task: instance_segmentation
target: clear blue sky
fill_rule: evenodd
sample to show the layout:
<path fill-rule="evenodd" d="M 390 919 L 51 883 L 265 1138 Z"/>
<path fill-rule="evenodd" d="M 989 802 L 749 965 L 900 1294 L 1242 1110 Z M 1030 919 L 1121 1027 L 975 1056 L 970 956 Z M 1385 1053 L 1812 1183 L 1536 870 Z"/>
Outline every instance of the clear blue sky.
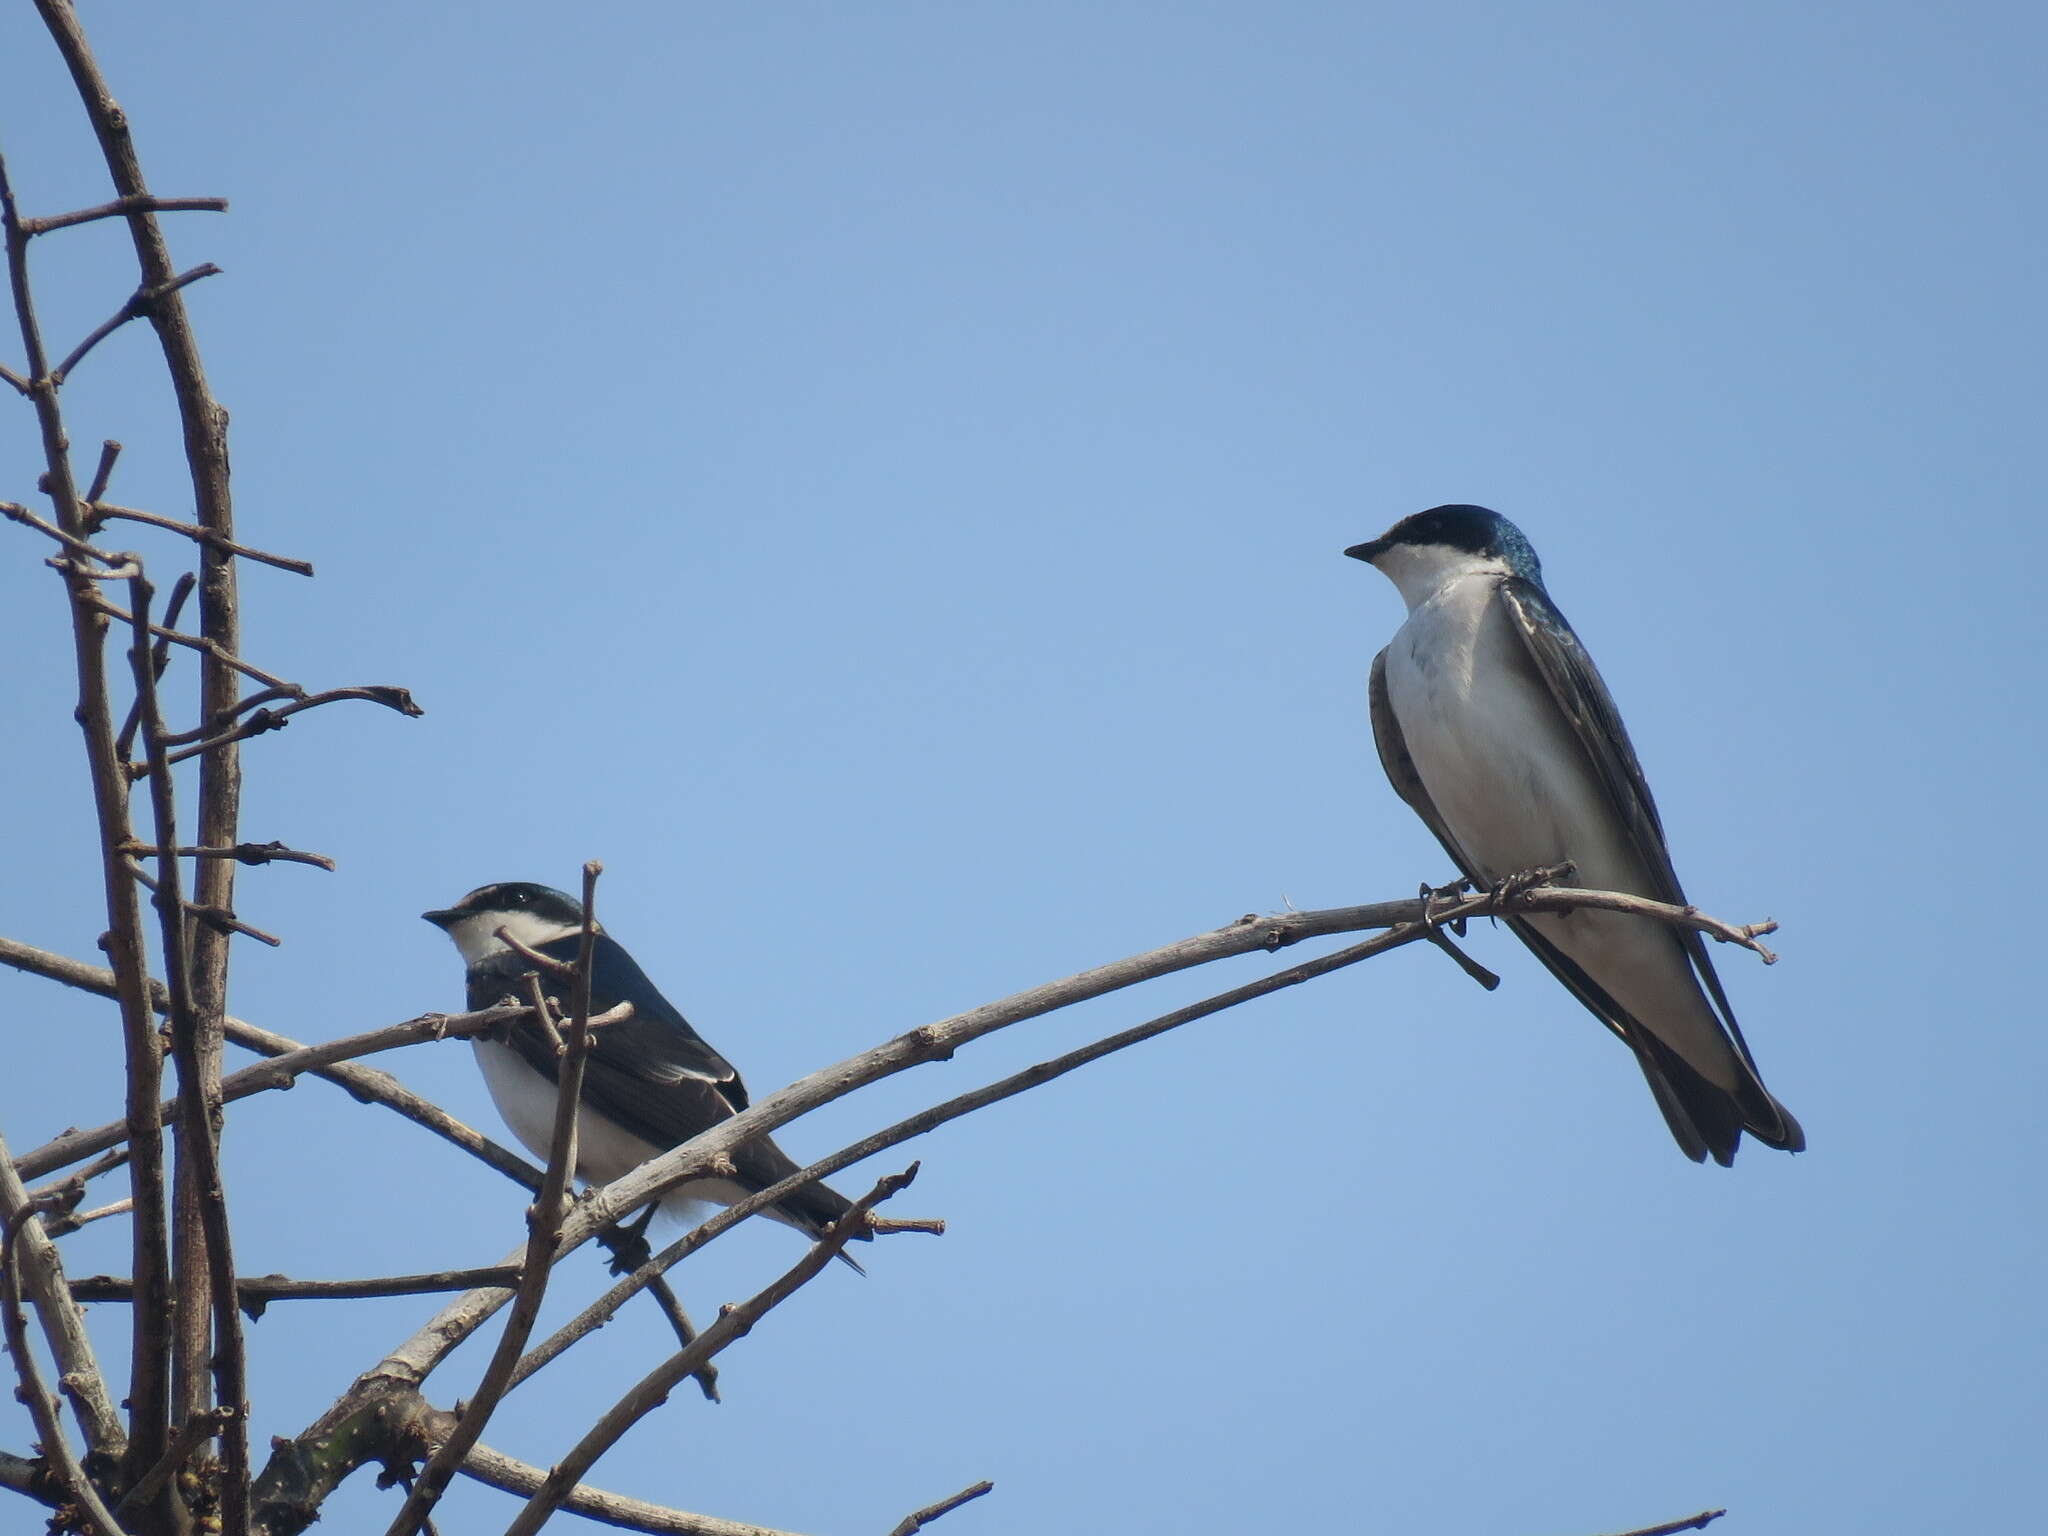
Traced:
<path fill-rule="evenodd" d="M 1399 897 L 1452 872 L 1377 770 L 1363 676 L 1401 614 L 1392 586 L 1338 551 L 1431 503 L 1481 501 L 1520 521 L 1627 715 L 1693 898 L 1731 920 L 1780 919 L 1780 966 L 1719 954 L 1765 1076 L 1811 1134 L 1796 1160 L 1750 1145 L 1729 1173 L 1678 1156 L 1630 1060 L 1500 930 L 1474 930 L 1498 994 L 1413 950 L 1207 1022 L 929 1138 L 909 1210 L 949 1217 L 949 1236 L 878 1244 L 868 1280 L 831 1273 L 725 1358 L 726 1405 L 679 1396 L 598 1470 L 619 1491 L 828 1536 L 857 1536 L 984 1475 L 997 1494 L 944 1523 L 949 1534 L 1336 1529 L 1460 1536 L 1587 1536 L 1726 1504 L 1728 1536 L 2019 1529 L 2038 1519 L 2044 1400 L 2043 1017 L 2026 935 L 2043 848 L 2038 479 L 2043 23 L 2027 6 L 957 4 L 279 7 L 100 7 L 90 23 L 159 191 L 230 195 L 233 214 L 179 219 L 175 255 L 229 269 L 190 296 L 233 438 L 245 536 L 317 562 L 317 582 L 257 569 L 244 580 L 252 655 L 307 683 L 404 682 L 427 716 L 324 712 L 250 747 L 246 834 L 331 852 L 342 868 L 246 873 L 240 909 L 289 944 L 242 952 L 234 1011 L 307 1040 L 459 1005 L 459 962 L 417 913 L 490 879 L 572 880 L 601 857 L 608 924 L 760 1092 L 931 1018 L 1255 911 Z M 236 1112 L 228 1139 L 245 1271 L 332 1275 L 490 1262 L 517 1240 L 523 1196 L 407 1126 L 312 1081 Z M 97 930 L 57 589 L 32 538 L 9 530 L 1 567 L 14 815 L 0 932 L 88 956 Z M 5 975 L 0 1127 L 17 1149 L 118 1106 L 110 1018 L 41 982 Z M 931 1100 L 1270 966 L 1259 957 L 1020 1029 L 793 1126 L 784 1144 L 813 1154 Z M 427 1313 L 407 1300 L 335 1311 L 278 1306 L 253 1331 L 261 1436 L 293 1432 Z M 83 124 L 26 6 L 11 6 L 0 139 L 35 210 L 105 197 Z M 123 437 L 122 498 L 178 511 L 180 473 L 140 331 L 102 349 L 71 391 L 77 438 Z M 512 1398 L 488 1439 L 544 1463 L 663 1346 L 637 1312 Z M 52 330 L 81 333 L 133 282 L 115 228 L 38 245 Z M 798 1252 L 786 1231 L 753 1223 L 679 1275 L 700 1314 L 747 1293 Z M 387 1063 L 463 1116 L 496 1128 L 467 1049 L 448 1045 Z M 0 408 L 0 496 L 32 499 L 30 420 Z M 494 1530 L 510 1507 L 463 1484 L 445 1530 Z M 389 1515 L 366 1475 L 330 1508 L 338 1530 Z M 80 1272 L 126 1267 L 107 1226 L 70 1240 Z M 433 1388 L 445 1405 L 481 1365 L 467 1354 Z"/>

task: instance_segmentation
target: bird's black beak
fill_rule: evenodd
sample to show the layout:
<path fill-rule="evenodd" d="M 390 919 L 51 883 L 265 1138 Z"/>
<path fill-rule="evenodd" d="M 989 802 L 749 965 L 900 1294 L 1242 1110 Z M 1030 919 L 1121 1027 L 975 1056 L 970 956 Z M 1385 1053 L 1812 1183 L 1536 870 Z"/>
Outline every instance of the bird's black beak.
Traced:
<path fill-rule="evenodd" d="M 420 914 L 423 919 L 445 931 L 464 915 L 455 909 L 434 909 Z"/>
<path fill-rule="evenodd" d="M 1371 563 L 1387 548 L 1385 539 L 1380 539 L 1357 544 L 1342 551 L 1346 556 Z"/>

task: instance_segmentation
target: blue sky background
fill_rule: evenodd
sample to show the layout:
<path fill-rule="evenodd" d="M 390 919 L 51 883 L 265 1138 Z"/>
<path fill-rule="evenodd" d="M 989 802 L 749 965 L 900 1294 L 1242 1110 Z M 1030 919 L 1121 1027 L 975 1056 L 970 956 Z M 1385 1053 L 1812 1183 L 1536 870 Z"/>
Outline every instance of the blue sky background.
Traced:
<path fill-rule="evenodd" d="M 1631 1061 L 1499 930 L 1471 942 L 1507 984 L 1488 996 L 1434 954 L 1411 950 L 1193 1027 L 930 1137 L 906 1211 L 949 1217 L 950 1235 L 878 1243 L 868 1280 L 830 1273 L 726 1356 L 723 1407 L 680 1394 L 598 1468 L 601 1485 L 715 1514 L 854 1536 L 985 1475 L 999 1486 L 948 1532 L 1319 1530 L 1578 1536 L 1729 1506 L 1729 1536 L 2022 1528 L 2037 1518 L 2043 1409 L 2042 1008 L 2026 935 L 2043 844 L 2038 475 L 2043 21 L 2022 7 L 622 4 L 113 7 L 89 22 L 159 191 L 230 195 L 233 214 L 177 219 L 175 256 L 229 269 L 189 295 L 233 437 L 244 536 L 317 562 L 319 579 L 245 574 L 250 654 L 306 683 L 404 682 L 423 720 L 343 705 L 250 746 L 245 835 L 331 852 L 341 869 L 245 872 L 239 909 L 288 945 L 241 950 L 234 1012 L 307 1040 L 460 1005 L 459 962 L 416 913 L 497 878 L 571 883 L 598 856 L 607 922 L 760 1093 L 929 1019 L 1256 911 L 1397 898 L 1452 872 L 1377 770 L 1362 680 L 1401 612 L 1392 586 L 1338 551 L 1428 504 L 1481 501 L 1519 520 L 1625 710 L 1694 899 L 1732 920 L 1780 919 L 1782 964 L 1717 955 L 1769 1083 L 1806 1123 L 1813 1150 L 1698 1169 L 1676 1153 Z M 405 1124 L 312 1081 L 236 1110 L 227 1138 L 244 1272 L 339 1275 L 491 1262 L 519 1240 L 522 1194 Z M 12 729 L 0 932 L 87 957 L 100 926 L 59 591 L 32 536 L 9 530 L 0 572 Z M 37 980 L 0 974 L 0 1128 L 17 1150 L 119 1106 L 111 1011 Z M 802 1121 L 782 1141 L 814 1155 L 947 1094 L 1269 968 L 1261 956 L 1022 1027 Z M 295 1431 L 429 1312 L 418 1300 L 273 1310 L 254 1330 L 259 1438 Z M 0 19 L 0 141 L 32 211 L 108 195 L 55 56 L 21 5 Z M 175 513 L 189 504 L 146 332 L 104 346 L 67 391 L 76 441 L 124 439 L 117 497 Z M 487 1439 L 545 1463 L 665 1347 L 638 1309 L 509 1400 Z M 133 285 L 121 231 L 101 225 L 35 247 L 52 336 L 81 335 Z M 753 1290 L 799 1252 L 788 1232 L 756 1222 L 679 1273 L 700 1316 Z M 498 1124 L 462 1046 L 384 1062 L 479 1127 Z M 0 408 L 0 497 L 34 499 L 32 422 Z M 362 1476 L 328 1510 L 335 1529 L 373 1529 L 395 1506 Z M 464 1483 L 442 1529 L 498 1529 L 511 1503 Z M 112 1222 L 67 1240 L 74 1272 L 126 1269 Z M 581 1258 L 559 1278 L 558 1312 L 601 1282 Z M 472 1351 L 431 1384 L 445 1406 L 481 1368 Z"/>

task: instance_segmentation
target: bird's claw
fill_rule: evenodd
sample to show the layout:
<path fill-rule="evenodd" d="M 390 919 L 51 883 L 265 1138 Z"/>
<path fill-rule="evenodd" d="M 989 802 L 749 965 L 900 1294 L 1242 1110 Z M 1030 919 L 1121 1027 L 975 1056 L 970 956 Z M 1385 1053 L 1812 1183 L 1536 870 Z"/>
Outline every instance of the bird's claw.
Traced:
<path fill-rule="evenodd" d="M 1475 886 L 1470 880 L 1460 879 L 1442 886 L 1431 886 L 1425 882 L 1420 886 L 1418 895 L 1423 905 L 1423 923 L 1432 928 L 1439 926 L 1432 909 L 1439 902 L 1455 902 Z M 1466 920 L 1463 916 L 1449 919 L 1442 925 L 1460 937 L 1466 934 Z"/>

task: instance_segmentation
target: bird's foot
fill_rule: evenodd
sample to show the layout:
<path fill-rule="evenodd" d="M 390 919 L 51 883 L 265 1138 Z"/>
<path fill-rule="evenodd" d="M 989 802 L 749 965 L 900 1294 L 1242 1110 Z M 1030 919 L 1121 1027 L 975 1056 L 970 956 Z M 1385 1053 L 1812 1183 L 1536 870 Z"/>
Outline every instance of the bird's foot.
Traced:
<path fill-rule="evenodd" d="M 1499 977 L 1466 955 L 1447 935 L 1446 928 L 1463 938 L 1466 924 L 1461 916 L 1439 924 L 1433 911 L 1436 901 L 1455 898 L 1464 894 L 1464 881 L 1452 886 L 1433 888 L 1425 883 L 1420 887 L 1419 896 L 1423 909 L 1422 924 L 1423 936 L 1449 956 L 1456 964 L 1485 989 L 1492 990 L 1499 986 Z"/>
<path fill-rule="evenodd" d="M 1568 860 L 1553 866 L 1540 866 L 1512 873 L 1493 883 L 1489 888 L 1489 895 L 1497 906 L 1508 906 L 1526 892 L 1567 879 L 1575 872 L 1575 866 Z"/>
<path fill-rule="evenodd" d="M 619 1223 L 600 1231 L 597 1236 L 612 1254 L 608 1270 L 617 1277 L 632 1274 L 652 1258 L 652 1249 L 646 1235 L 656 1209 L 651 1203 L 637 1219 L 629 1223 Z"/>
<path fill-rule="evenodd" d="M 1423 921 L 1432 928 L 1437 926 L 1434 908 L 1438 902 L 1450 903 L 1458 900 L 1475 887 L 1473 881 L 1461 879 L 1442 886 L 1421 885 L 1418 894 L 1424 908 Z M 1460 937 L 1466 933 L 1466 918 L 1456 917 L 1442 924 Z"/>

